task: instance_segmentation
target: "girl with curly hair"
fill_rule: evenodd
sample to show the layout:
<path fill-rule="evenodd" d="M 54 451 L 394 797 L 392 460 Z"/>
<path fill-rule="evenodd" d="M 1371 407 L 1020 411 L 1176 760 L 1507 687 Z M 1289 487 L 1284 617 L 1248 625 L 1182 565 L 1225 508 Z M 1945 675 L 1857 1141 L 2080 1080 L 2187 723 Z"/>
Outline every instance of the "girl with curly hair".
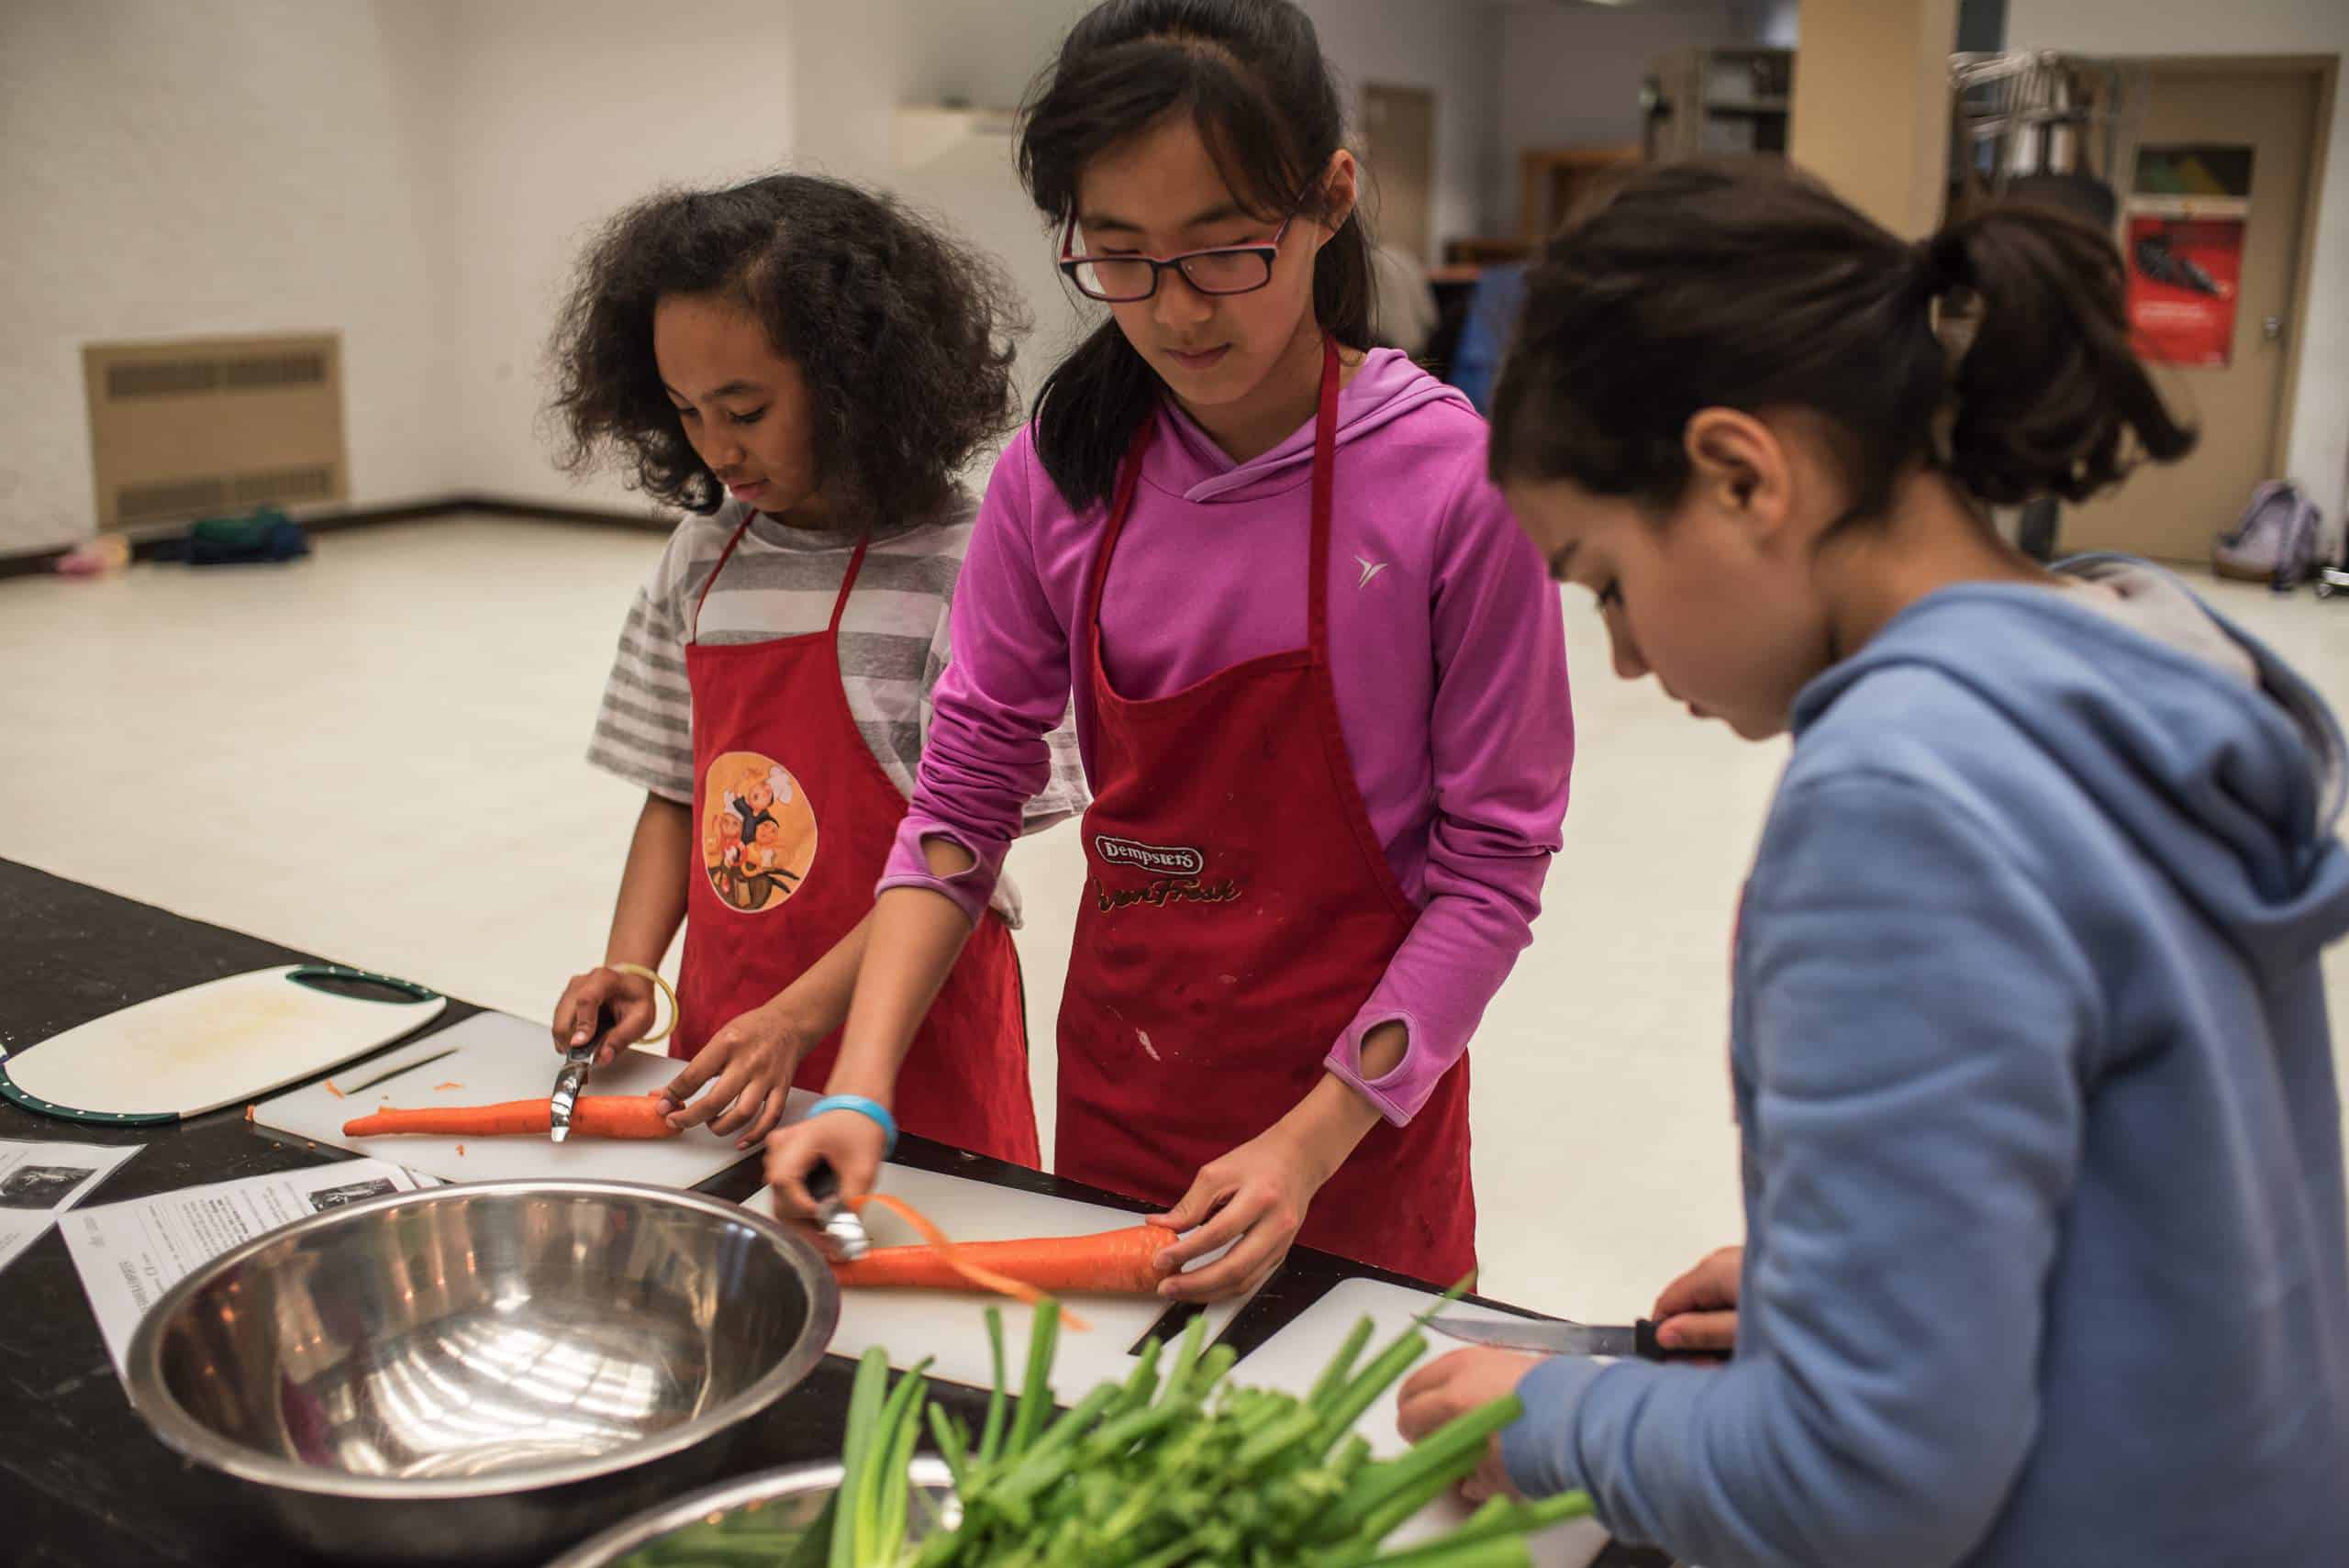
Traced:
<path fill-rule="evenodd" d="M 686 929 L 671 1053 L 691 1062 L 666 1090 L 676 1126 L 706 1123 L 747 1149 L 780 1120 L 791 1084 L 823 1084 L 865 940 L 874 893 L 926 743 L 932 692 L 949 658 L 949 611 L 976 509 L 957 472 L 1014 420 L 1008 335 L 1019 326 L 997 271 L 885 198 L 829 179 L 781 174 L 721 190 L 662 194 L 616 217 L 586 253 L 553 343 L 569 468 L 616 458 L 636 487 L 686 512 L 628 617 L 598 717 L 589 760 L 647 791 L 622 878 L 604 965 L 571 980 L 552 1018 L 558 1050 L 596 1042 L 600 1060 L 651 1032 L 656 1009 L 650 983 L 617 966 L 657 967 L 682 921 Z M 913 1048 L 923 1083 L 898 1108 L 910 1130 L 1024 1164 L 1039 1163 L 1010 893 L 993 898 Z M 1083 788 L 1066 732 L 1012 813 L 1031 832 L 1082 810 Z"/>
<path fill-rule="evenodd" d="M 1060 1018 L 1056 1170 L 1154 1205 L 1184 1236 L 1160 1255 L 1172 1297 L 1241 1295 L 1265 1279 L 1296 1240 L 1447 1284 L 1475 1267 L 1464 1051 L 1483 1010 L 1525 945 L 1564 812 L 1572 739 L 1559 598 L 1485 473 L 1486 427 L 1466 401 L 1394 351 L 1369 349 L 1370 264 L 1337 93 L 1310 20 L 1287 0 L 1109 0 L 1078 21 L 1024 116 L 1019 165 L 1074 288 L 1105 306 L 1100 327 L 1058 366 L 993 476 L 955 617 L 957 661 L 939 690 L 938 721 L 881 899 L 832 1087 L 876 1100 L 927 1092 L 907 1046 L 994 882 L 1023 796 L 1046 772 L 1045 736 L 1072 695 L 1095 802 L 1083 830 L 1088 873 Z M 800 1174 L 821 1155 L 852 1192 L 871 1181 L 886 1138 L 869 1118 L 818 1115 L 771 1141 L 769 1173 L 785 1204 L 805 1205 Z"/>

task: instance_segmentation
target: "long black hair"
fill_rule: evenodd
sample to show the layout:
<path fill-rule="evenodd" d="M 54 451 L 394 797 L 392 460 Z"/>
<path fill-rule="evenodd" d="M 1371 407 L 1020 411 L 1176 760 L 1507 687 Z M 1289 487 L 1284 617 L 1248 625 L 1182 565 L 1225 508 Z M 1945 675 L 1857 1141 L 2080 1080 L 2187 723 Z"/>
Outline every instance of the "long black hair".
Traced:
<path fill-rule="evenodd" d="M 1344 121 L 1337 87 L 1310 19 L 1288 0 L 1106 0 L 1078 22 L 1023 106 L 1017 166 L 1035 206 L 1059 229 L 1074 215 L 1080 173 L 1089 160 L 1178 113 L 1191 117 L 1227 184 L 1252 216 L 1276 222 L 1313 188 L 1343 139 Z M 1037 452 L 1047 473 L 1068 503 L 1082 507 L 1108 498 L 1125 451 L 1161 392 L 1157 376 L 1112 320 L 1103 322 L 1047 377 L 1033 410 Z M 1313 310 L 1322 330 L 1351 348 L 1369 346 L 1372 287 L 1368 242 L 1358 213 L 1319 250 L 1313 282 Z"/>
<path fill-rule="evenodd" d="M 707 515 L 720 506 L 726 492 L 696 454 L 664 389 L 653 351 L 653 310 L 662 295 L 719 294 L 738 300 L 763 324 L 775 350 L 802 373 L 816 413 L 816 469 L 845 522 L 862 528 L 919 517 L 943 500 L 963 463 L 1017 421 L 1010 339 L 1025 324 L 998 265 L 947 238 L 890 199 L 833 179 L 779 173 L 722 190 L 664 192 L 624 211 L 607 224 L 584 256 L 554 334 L 555 412 L 566 439 L 559 461 L 573 472 L 614 456 L 635 486 L 659 500 Z"/>
<path fill-rule="evenodd" d="M 1692 473 L 1682 434 L 1690 417 L 1706 406 L 1813 409 L 1831 420 L 1853 501 L 1847 521 L 1879 515 L 1904 471 L 1930 462 L 1985 503 L 2013 504 L 2044 494 L 2078 501 L 2120 481 L 2143 456 L 2170 462 L 2190 450 L 2195 434 L 2174 418 L 2128 342 L 2122 261 L 2107 235 L 2054 208 L 2019 202 L 1992 205 L 1910 246 L 1804 176 L 1759 165 L 1670 165 L 1636 175 L 1554 239 L 1529 278 L 1527 302 L 1493 399 L 1490 462 L 1496 479 L 1568 479 L 1598 495 L 1632 496 L 1660 510 L 1675 501 Z M 1971 340 L 1953 349 L 1936 327 L 1946 303 Z"/>

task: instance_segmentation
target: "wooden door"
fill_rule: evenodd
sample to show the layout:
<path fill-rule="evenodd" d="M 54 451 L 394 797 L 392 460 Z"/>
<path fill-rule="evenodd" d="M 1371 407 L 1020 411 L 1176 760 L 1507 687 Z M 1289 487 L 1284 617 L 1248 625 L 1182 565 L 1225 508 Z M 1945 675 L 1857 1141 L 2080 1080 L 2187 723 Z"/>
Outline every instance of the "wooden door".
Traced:
<path fill-rule="evenodd" d="M 1373 237 L 1382 245 L 1415 257 L 1425 266 L 1434 262 L 1431 217 L 1435 98 L 1431 91 L 1417 88 L 1369 83 L 1363 88 L 1361 115 L 1364 146 L 1360 152 L 1369 178 Z"/>
<path fill-rule="evenodd" d="M 2201 431 L 2197 450 L 2179 463 L 2143 469 L 2116 493 L 2064 513 L 2060 550 L 2117 550 L 2175 562 L 2207 562 L 2213 535 L 2232 525 L 2256 484 L 2282 473 L 2288 395 L 2309 225 L 2310 173 L 2325 78 L 2317 69 L 2245 68 L 2237 62 L 2156 62 L 2138 151 L 2138 171 L 2123 171 L 2123 245 L 2127 250 L 2128 200 L 2148 158 L 2176 157 L 2181 150 L 2209 150 L 2203 161 L 2239 168 L 2242 152 L 2250 156 L 2231 354 L 2223 366 L 2156 365 L 2156 381 Z"/>

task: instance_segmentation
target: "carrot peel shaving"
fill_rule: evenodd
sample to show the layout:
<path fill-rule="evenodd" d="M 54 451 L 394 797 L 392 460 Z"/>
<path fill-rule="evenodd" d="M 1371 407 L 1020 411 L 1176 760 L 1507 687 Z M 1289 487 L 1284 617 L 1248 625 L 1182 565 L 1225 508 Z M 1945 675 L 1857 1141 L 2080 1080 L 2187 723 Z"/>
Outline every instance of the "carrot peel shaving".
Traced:
<path fill-rule="evenodd" d="M 904 1219 L 944 1263 L 980 1288 L 1006 1296 L 1032 1307 L 1046 1299 L 1048 1294 L 1030 1284 L 968 1261 L 938 1226 L 909 1203 L 887 1194 L 874 1193 L 847 1200 L 851 1207 L 860 1211 L 873 1204 L 878 1204 Z M 1060 1316 L 1063 1326 L 1076 1331 L 1089 1331 L 1090 1324 L 1063 1305 Z"/>

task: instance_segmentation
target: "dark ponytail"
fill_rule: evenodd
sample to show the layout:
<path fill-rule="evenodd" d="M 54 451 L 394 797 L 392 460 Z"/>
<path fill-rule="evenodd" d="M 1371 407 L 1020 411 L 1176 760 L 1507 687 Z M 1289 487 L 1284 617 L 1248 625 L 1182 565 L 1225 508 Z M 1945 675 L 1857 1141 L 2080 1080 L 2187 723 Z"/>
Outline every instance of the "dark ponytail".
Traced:
<path fill-rule="evenodd" d="M 1985 503 L 2013 504 L 2044 494 L 2078 501 L 2120 481 L 2142 456 L 2169 462 L 2190 450 L 2195 436 L 2171 416 L 2128 342 L 2121 260 L 2105 234 L 2052 208 L 2017 202 L 1987 207 L 1912 247 L 1803 176 L 1779 169 L 1693 163 L 1639 173 L 1552 241 L 1529 281 L 1528 301 L 1494 397 L 1491 462 L 1495 478 L 1569 479 L 1599 495 L 1629 495 L 1662 508 L 1676 500 L 1691 472 L 1681 439 L 1688 418 L 1705 406 L 1809 408 L 1827 417 L 1839 435 L 1854 518 L 1880 513 L 1903 471 L 1932 463 Z M 1944 347 L 1942 317 L 1965 343 Z"/>
<path fill-rule="evenodd" d="M 1080 172 L 1092 158 L 1147 130 L 1172 113 L 1190 116 L 1231 192 L 1256 216 L 1276 222 L 1319 175 L 1342 143 L 1343 117 L 1336 87 L 1309 18 L 1288 0 L 1106 0 L 1078 22 L 1024 106 L 1017 165 L 1033 201 L 1059 234 L 1074 213 Z M 1108 499 L 1126 450 L 1162 392 L 1160 380 L 1111 320 L 1103 322 L 1047 377 L 1033 411 L 1037 451 L 1048 475 L 1070 505 L 1081 507 Z M 1312 305 L 1322 329 L 1350 348 L 1368 347 L 1372 284 L 1367 241 L 1359 212 L 1318 253 Z"/>

